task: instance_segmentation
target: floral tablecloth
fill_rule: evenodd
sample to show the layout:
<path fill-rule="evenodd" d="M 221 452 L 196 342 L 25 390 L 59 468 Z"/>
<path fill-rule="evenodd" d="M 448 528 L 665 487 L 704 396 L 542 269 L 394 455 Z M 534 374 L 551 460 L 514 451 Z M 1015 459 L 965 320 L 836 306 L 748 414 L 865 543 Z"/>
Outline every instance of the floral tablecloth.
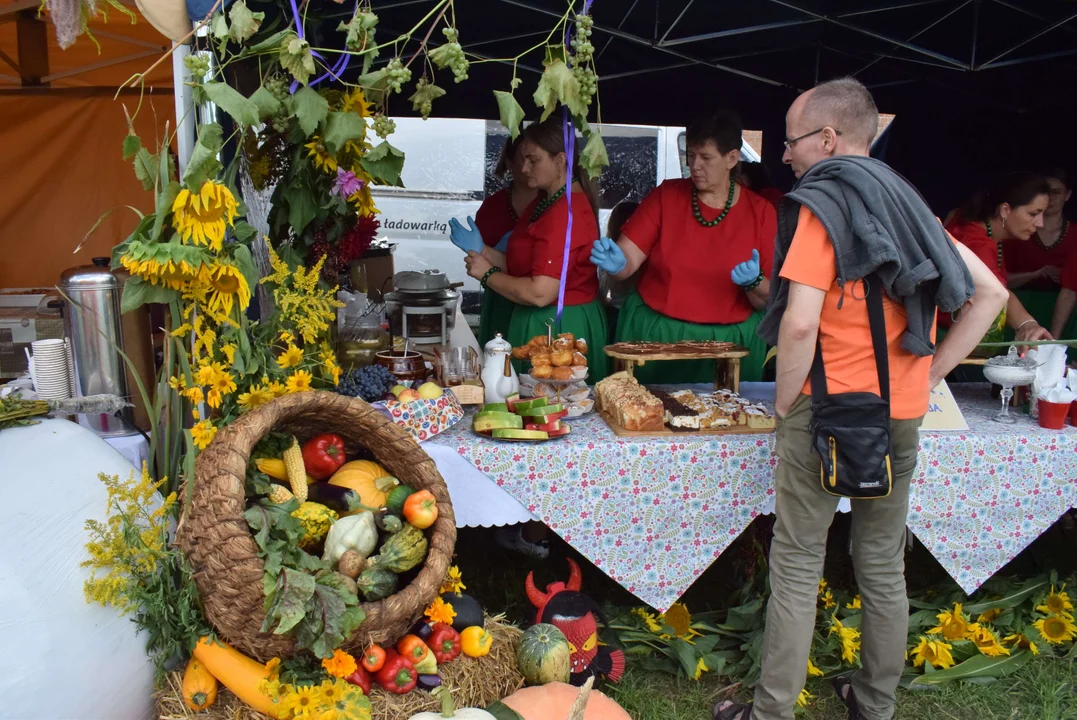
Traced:
<path fill-rule="evenodd" d="M 774 470 L 773 435 L 744 435 L 713 438 L 617 438 L 599 417 L 592 415 L 571 421 L 572 435 L 565 440 L 538 444 L 508 444 L 476 436 L 465 420 L 430 442 L 451 447 L 621 585 L 650 605 L 664 612 L 757 516 L 772 507 Z M 922 432 L 919 470 L 913 485 L 908 523 L 915 534 L 966 591 L 972 592 L 1077 502 L 1077 429 L 1045 431 L 1024 415 L 1011 427 L 989 421 L 998 409 L 984 384 L 952 388 L 969 424 L 969 432 Z"/>

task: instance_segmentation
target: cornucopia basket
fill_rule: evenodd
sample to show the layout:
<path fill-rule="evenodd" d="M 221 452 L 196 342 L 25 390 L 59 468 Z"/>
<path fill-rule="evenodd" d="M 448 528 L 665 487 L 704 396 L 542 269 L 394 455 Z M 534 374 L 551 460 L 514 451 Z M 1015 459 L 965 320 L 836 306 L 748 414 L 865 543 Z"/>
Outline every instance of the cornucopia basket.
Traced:
<path fill-rule="evenodd" d="M 342 647 L 359 653 L 371 643 L 392 644 L 410 628 L 438 593 L 453 555 L 456 536 L 455 520 L 448 490 L 433 461 L 406 432 L 362 400 L 327 392 L 306 392 L 284 396 L 246 414 L 224 428 L 197 458 L 192 501 L 184 508 L 176 539 L 191 565 L 207 618 L 223 640 L 262 662 L 294 653 L 295 643 L 291 636 L 260 632 L 265 616 L 263 586 L 264 565 L 244 517 L 246 506 L 244 483 L 250 453 L 259 440 L 272 430 L 291 432 L 302 442 L 319 433 L 334 432 L 344 439 L 349 454 L 365 446 L 382 466 L 413 490 L 427 489 L 437 498 L 438 518 L 428 532 L 429 548 L 425 563 L 413 581 L 385 600 L 361 605 L 367 617 L 353 636 Z"/>

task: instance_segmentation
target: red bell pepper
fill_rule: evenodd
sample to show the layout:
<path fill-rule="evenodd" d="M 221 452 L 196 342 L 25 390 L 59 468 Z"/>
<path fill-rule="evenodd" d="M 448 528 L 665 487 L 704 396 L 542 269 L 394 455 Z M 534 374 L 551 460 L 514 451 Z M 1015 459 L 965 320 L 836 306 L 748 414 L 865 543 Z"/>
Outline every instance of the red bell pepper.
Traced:
<path fill-rule="evenodd" d="M 433 625 L 431 636 L 426 641 L 436 660 L 439 664 L 448 662 L 458 657 L 461 653 L 462 648 L 460 634 L 449 625 L 442 623 L 437 623 Z"/>
<path fill-rule="evenodd" d="M 386 651 L 386 661 L 381 670 L 375 675 L 375 679 L 379 686 L 388 692 L 395 694 L 406 694 L 416 687 L 418 676 L 414 666 L 407 658 L 402 656 L 394 650 L 390 649 Z"/>
<path fill-rule="evenodd" d="M 349 683 L 358 687 L 363 691 L 364 695 L 369 696 L 371 691 L 373 679 L 370 673 L 361 666 L 357 666 L 356 671 L 344 679 Z"/>
<path fill-rule="evenodd" d="M 346 457 L 343 440 L 338 434 L 320 434 L 303 444 L 302 455 L 307 473 L 317 480 L 322 480 L 328 478 L 346 462 Z"/>

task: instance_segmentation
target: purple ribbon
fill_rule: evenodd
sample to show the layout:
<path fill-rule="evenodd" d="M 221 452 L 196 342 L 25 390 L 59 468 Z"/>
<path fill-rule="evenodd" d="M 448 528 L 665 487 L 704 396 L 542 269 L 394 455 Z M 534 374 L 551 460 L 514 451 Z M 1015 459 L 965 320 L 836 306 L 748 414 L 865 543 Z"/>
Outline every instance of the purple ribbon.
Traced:
<path fill-rule="evenodd" d="M 330 77 L 339 80 L 341 75 L 349 65 L 351 54 L 343 53 L 337 63 L 324 74 L 309 83 L 309 86 L 314 86 Z M 296 25 L 298 37 L 305 40 L 305 34 L 301 18 L 297 7 L 296 0 L 290 0 L 291 8 Z M 290 94 L 294 94 L 297 90 L 299 85 L 298 81 L 293 80 L 289 88 Z M 312 51 L 312 55 L 317 58 L 324 61 L 324 57 L 316 51 Z M 353 16 L 358 7 L 358 0 L 356 0 L 355 8 L 353 10 Z"/>
<path fill-rule="evenodd" d="M 571 115 L 567 106 L 563 106 L 563 139 L 566 155 L 567 176 L 566 181 L 566 197 L 568 205 L 568 209 L 563 258 L 557 304 L 556 320 L 559 328 L 563 313 L 566 284 L 569 267 L 572 238 L 573 219 L 572 202 L 573 165 L 575 138 L 575 133 Z"/>

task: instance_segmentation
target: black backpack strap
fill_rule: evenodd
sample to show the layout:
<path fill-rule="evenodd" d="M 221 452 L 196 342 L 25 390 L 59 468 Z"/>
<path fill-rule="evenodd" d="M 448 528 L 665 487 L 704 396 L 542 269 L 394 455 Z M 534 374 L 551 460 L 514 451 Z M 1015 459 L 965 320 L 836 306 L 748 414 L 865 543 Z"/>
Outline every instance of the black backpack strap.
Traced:
<path fill-rule="evenodd" d="M 888 346 L 882 297 L 883 291 L 881 282 L 876 274 L 872 273 L 861 280 L 865 285 L 870 330 L 881 396 L 888 404 L 890 400 L 890 388 Z M 810 374 L 813 401 L 820 401 L 827 397 L 828 389 L 821 349 L 821 340 L 817 339 L 815 355 Z"/>

